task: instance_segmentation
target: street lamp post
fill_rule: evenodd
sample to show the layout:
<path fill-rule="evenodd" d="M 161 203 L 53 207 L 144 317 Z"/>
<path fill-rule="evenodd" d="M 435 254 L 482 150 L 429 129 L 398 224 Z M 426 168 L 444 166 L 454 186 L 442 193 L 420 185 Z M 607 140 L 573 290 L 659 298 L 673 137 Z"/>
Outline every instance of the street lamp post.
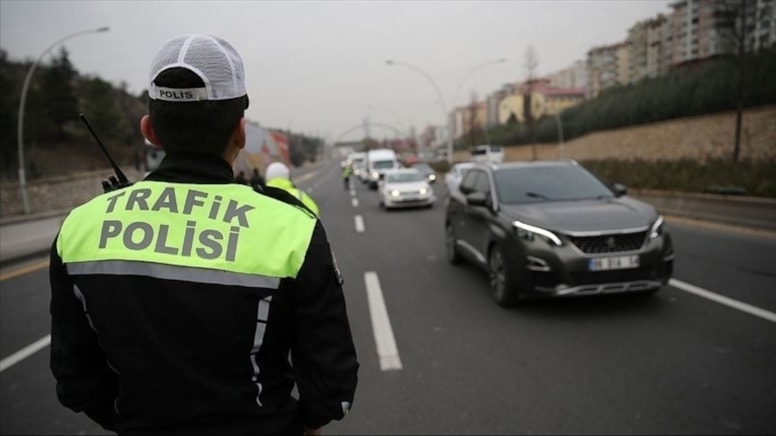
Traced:
<path fill-rule="evenodd" d="M 500 58 L 484 62 L 474 67 L 466 74 L 457 87 L 455 95 L 453 101 L 453 111 L 457 111 L 457 106 L 458 96 L 464 84 L 469 77 L 475 72 L 480 69 L 493 64 L 498 64 L 506 62 L 506 58 Z M 487 131 L 487 124 L 484 128 L 486 137 L 486 142 L 490 143 Z M 454 117 L 454 113 L 449 116 Z M 451 123 L 451 131 L 452 129 L 452 121 Z"/>
<path fill-rule="evenodd" d="M 453 140 L 452 119 L 453 115 L 448 112 L 444 99 L 440 90 L 436 83 L 431 76 L 417 66 L 402 62 L 390 60 L 386 60 L 386 64 L 390 66 L 395 65 L 400 65 L 412 69 L 425 77 L 432 85 L 436 92 L 443 110 L 447 129 L 447 159 L 448 163 L 453 163 Z M 466 80 L 477 70 L 488 65 L 505 62 L 506 58 L 501 58 L 494 60 L 488 61 L 476 66 L 470 70 L 459 84 L 453 100 L 453 105 L 457 104 L 457 98 L 461 88 Z"/>
<path fill-rule="evenodd" d="M 446 121 L 448 133 L 447 136 L 447 159 L 448 163 L 452 163 L 453 155 L 453 148 L 451 126 L 447 109 L 443 96 L 438 86 L 431 76 L 421 69 L 413 65 L 402 62 L 390 60 L 386 60 L 386 64 L 390 66 L 397 65 L 403 66 L 411 69 L 417 72 L 426 78 L 433 86 L 441 104 L 443 113 L 443 120 Z"/>
<path fill-rule="evenodd" d="M 99 27 L 101 28 L 80 31 L 73 33 L 61 38 L 50 45 L 43 51 L 32 65 L 28 71 L 25 78 L 21 94 L 18 115 L 17 136 L 19 171 L 18 169 L 20 191 L 22 199 L 24 215 L 29 213 L 29 204 L 26 189 L 26 183 L 25 162 L 23 148 L 23 134 L 24 112 L 27 93 L 33 73 L 43 58 L 52 48 L 68 39 L 85 34 L 109 31 L 109 27 Z"/>

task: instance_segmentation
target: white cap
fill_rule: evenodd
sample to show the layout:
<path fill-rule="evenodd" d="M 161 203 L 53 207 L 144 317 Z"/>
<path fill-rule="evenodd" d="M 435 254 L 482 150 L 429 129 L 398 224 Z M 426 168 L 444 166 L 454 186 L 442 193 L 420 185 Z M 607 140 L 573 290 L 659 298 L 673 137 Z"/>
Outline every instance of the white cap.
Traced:
<path fill-rule="evenodd" d="M 228 100 L 246 96 L 245 77 L 242 59 L 235 49 L 227 42 L 214 36 L 198 34 L 183 34 L 175 37 L 166 42 L 158 52 L 152 63 L 149 79 L 149 95 L 150 99 L 177 102 L 188 102 L 204 100 Z M 177 67 L 187 69 L 200 77 L 205 84 L 205 88 L 171 88 L 156 86 L 154 81 L 162 71 Z"/>
<path fill-rule="evenodd" d="M 284 164 L 280 162 L 274 162 L 267 166 L 265 173 L 265 177 L 266 181 L 277 178 L 290 179 L 290 171 L 288 167 Z"/>

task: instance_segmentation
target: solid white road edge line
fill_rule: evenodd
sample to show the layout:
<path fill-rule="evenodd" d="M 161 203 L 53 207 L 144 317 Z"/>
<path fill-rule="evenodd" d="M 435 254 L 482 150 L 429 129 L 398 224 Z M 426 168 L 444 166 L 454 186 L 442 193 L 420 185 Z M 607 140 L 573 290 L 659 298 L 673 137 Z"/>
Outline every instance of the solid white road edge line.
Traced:
<path fill-rule="evenodd" d="M 2 372 L 40 350 L 49 345 L 51 341 L 51 336 L 49 334 L 4 359 L 0 363 L 0 372 Z"/>
<path fill-rule="evenodd" d="M 740 301 L 729 298 L 706 290 L 696 286 L 674 279 L 669 279 L 669 285 L 679 289 L 696 295 L 744 312 L 761 318 L 776 323 L 776 313 L 771 312 Z"/>
<path fill-rule="evenodd" d="M 390 321 L 385 304 L 378 277 L 375 271 L 366 271 L 364 277 L 368 300 L 369 310 L 372 323 L 373 331 L 380 362 L 380 367 L 382 371 L 396 370 L 401 370 L 402 366 Z"/>
<path fill-rule="evenodd" d="M 364 232 L 365 228 L 364 227 L 363 217 L 362 219 L 361 215 L 357 215 L 354 217 L 355 223 L 355 227 L 357 232 Z"/>
<path fill-rule="evenodd" d="M 352 203 L 353 207 L 358 207 L 358 199 L 356 198 L 352 198 Z"/>

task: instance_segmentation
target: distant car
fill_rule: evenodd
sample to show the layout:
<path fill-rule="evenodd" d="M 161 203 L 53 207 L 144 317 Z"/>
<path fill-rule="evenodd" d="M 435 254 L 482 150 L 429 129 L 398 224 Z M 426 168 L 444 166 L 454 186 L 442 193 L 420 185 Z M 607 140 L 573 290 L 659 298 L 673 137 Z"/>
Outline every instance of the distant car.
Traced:
<path fill-rule="evenodd" d="M 432 207 L 436 199 L 432 188 L 429 184 L 427 178 L 415 169 L 409 168 L 404 168 L 386 171 L 383 178 L 380 182 L 378 188 L 378 196 L 380 206 L 386 209 L 405 207 L 417 207 L 421 206 Z"/>
<path fill-rule="evenodd" d="M 502 163 L 504 160 L 504 152 L 502 147 L 498 145 L 483 144 L 475 146 L 470 150 L 471 158 L 472 161 L 478 163 Z"/>
<path fill-rule="evenodd" d="M 427 163 L 418 162 L 411 165 L 411 167 L 417 170 L 425 177 L 426 177 L 429 183 L 434 184 L 437 178 L 435 170 Z"/>
<path fill-rule="evenodd" d="M 622 185 L 609 186 L 575 161 L 538 161 L 531 162 L 479 165 L 468 170 L 459 187 L 448 199 L 445 222 L 447 259 L 454 264 L 468 260 L 488 271 L 492 295 L 498 304 L 507 306 L 531 297 L 558 297 L 630 292 L 654 293 L 667 283 L 672 274 L 674 254 L 671 238 L 663 219 L 651 205 L 628 197 Z"/>
<path fill-rule="evenodd" d="M 355 163 L 352 165 L 353 175 L 357 177 L 362 183 L 366 183 L 366 181 L 368 178 L 365 168 L 365 163 L 363 162 L 358 162 L 360 163 Z"/>
<path fill-rule="evenodd" d="M 448 193 L 452 193 L 453 191 L 457 190 L 460 183 L 465 172 L 476 165 L 472 162 L 463 162 L 461 163 L 457 163 L 452 165 L 449 170 L 445 176 L 445 183 Z"/>

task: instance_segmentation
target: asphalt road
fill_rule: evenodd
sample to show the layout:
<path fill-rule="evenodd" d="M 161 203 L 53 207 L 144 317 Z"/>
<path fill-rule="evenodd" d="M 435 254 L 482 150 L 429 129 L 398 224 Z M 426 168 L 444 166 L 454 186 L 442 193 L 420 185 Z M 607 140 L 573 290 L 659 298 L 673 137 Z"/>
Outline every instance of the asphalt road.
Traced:
<path fill-rule="evenodd" d="M 361 365 L 359 386 L 353 410 L 347 418 L 325 428 L 323 434 L 771 434 L 776 432 L 776 275 L 776 237 L 768 234 L 744 232 L 682 220 L 667 220 L 676 245 L 675 282 L 653 297 L 633 295 L 534 302 L 515 309 L 498 308 L 489 295 L 486 275 L 471 266 L 450 266 L 444 258 L 443 209 L 444 186 L 434 187 L 440 200 L 435 208 L 386 212 L 378 208 L 376 194 L 355 181 L 353 193 L 343 190 L 338 167 L 333 163 L 296 179 L 317 201 L 345 282 L 348 308 Z M 0 372 L 0 434 L 101 434 L 98 425 L 60 406 L 55 399 L 53 380 L 48 369 L 47 346 Z M 0 298 L 0 356 L 3 360 L 48 334 L 48 285 L 44 258 L 2 271 Z M 698 288 L 711 293 L 700 295 L 686 291 Z"/>

